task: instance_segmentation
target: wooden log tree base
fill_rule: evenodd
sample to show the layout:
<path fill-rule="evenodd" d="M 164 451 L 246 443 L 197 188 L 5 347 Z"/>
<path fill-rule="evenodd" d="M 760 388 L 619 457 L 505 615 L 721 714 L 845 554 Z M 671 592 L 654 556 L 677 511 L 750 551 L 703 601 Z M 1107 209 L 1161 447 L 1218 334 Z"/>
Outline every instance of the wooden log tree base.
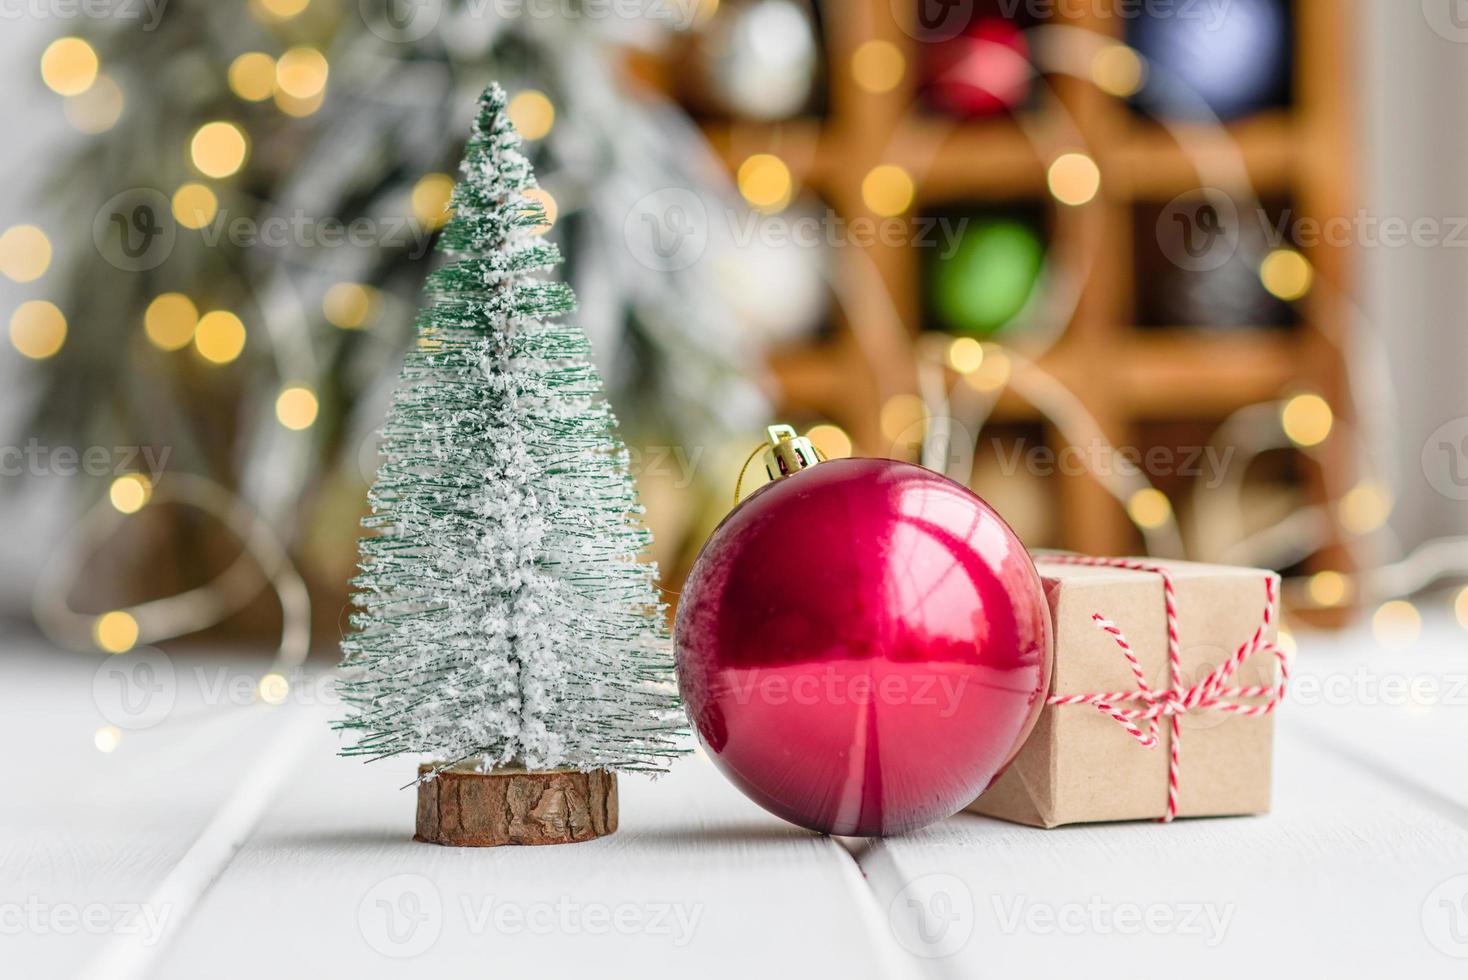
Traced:
<path fill-rule="evenodd" d="M 572 769 L 544 771 L 502 770 L 486 773 L 457 768 L 446 769 L 431 779 L 422 779 L 435 768 L 427 763 L 419 767 L 417 815 L 415 840 L 449 846 L 539 845 L 578 842 L 608 835 L 617 830 L 618 808 L 616 773 L 606 770 L 583 772 Z"/>

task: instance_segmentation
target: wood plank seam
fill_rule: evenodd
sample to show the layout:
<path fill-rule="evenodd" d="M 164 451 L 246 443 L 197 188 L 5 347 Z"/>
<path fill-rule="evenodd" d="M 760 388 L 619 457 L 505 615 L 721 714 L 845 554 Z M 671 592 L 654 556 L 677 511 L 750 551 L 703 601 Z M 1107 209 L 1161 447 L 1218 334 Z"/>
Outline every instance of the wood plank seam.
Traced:
<path fill-rule="evenodd" d="M 262 705 L 260 710 L 280 712 L 278 733 L 263 747 L 256 762 L 240 774 L 238 787 L 223 803 L 180 860 L 150 894 L 145 906 L 167 912 L 166 925 L 155 945 L 140 945 L 132 935 L 114 934 L 82 975 L 92 980 L 132 980 L 147 976 L 211 887 L 224 874 L 294 770 L 310 740 L 304 736 L 308 727 L 317 723 L 315 715 L 292 706 L 276 708 Z"/>

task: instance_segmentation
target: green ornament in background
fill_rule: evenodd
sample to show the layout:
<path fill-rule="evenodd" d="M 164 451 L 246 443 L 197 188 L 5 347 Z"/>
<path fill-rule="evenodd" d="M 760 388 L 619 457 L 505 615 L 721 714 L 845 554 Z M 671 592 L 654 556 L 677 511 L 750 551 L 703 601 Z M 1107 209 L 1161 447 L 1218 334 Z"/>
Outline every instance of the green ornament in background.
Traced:
<path fill-rule="evenodd" d="M 1045 246 L 1034 229 L 1014 219 L 973 219 L 965 229 L 956 248 L 946 257 L 940 255 L 933 266 L 931 278 L 931 301 L 941 325 L 951 332 L 983 337 L 991 335 L 1005 326 L 1025 307 L 1033 292 L 1044 261 Z"/>

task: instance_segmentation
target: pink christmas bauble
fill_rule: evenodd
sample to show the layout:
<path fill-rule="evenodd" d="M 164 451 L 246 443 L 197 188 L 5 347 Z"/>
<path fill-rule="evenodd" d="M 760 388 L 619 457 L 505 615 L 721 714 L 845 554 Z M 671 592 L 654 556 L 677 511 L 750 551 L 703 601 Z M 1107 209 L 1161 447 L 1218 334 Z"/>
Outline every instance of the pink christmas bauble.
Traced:
<path fill-rule="evenodd" d="M 1015 755 L 1037 718 L 1048 686 L 1052 647 L 1048 610 L 1036 569 L 1022 543 L 992 509 L 969 490 L 929 470 L 889 460 L 845 459 L 821 463 L 763 487 L 726 517 L 703 548 L 682 594 L 675 630 L 680 686 L 694 729 L 718 766 L 749 798 L 789 821 L 826 833 L 869 836 L 902 833 L 953 814 L 979 795 Z"/>

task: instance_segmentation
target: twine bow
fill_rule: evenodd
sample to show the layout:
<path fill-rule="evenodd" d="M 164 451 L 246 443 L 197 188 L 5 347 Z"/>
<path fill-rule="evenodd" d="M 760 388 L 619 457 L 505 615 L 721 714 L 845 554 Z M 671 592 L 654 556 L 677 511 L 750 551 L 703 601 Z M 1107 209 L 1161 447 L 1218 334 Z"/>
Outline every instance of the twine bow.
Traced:
<path fill-rule="evenodd" d="M 1166 811 L 1160 822 L 1170 822 L 1177 816 L 1180 791 L 1181 716 L 1193 711 L 1219 711 L 1255 717 L 1271 713 L 1283 699 L 1288 679 L 1288 659 L 1276 643 L 1264 639 L 1275 617 L 1276 588 L 1273 577 L 1266 577 L 1264 610 L 1259 624 L 1251 638 L 1240 646 L 1227 660 L 1190 687 L 1186 683 L 1182 668 L 1176 593 L 1172 577 L 1164 566 L 1128 559 L 1097 558 L 1085 556 L 1059 555 L 1043 557 L 1044 562 L 1117 568 L 1158 574 L 1163 582 L 1168 639 L 1169 687 L 1156 691 L 1149 684 L 1127 638 L 1117 626 L 1099 612 L 1092 615 L 1093 621 L 1115 641 L 1137 681 L 1137 690 L 1049 696 L 1047 705 L 1089 704 L 1118 723 L 1146 749 L 1158 745 L 1160 718 L 1167 717 L 1170 727 L 1170 754 Z M 1243 662 L 1259 651 L 1273 654 L 1278 668 L 1278 680 L 1274 685 L 1228 686 Z M 1245 704 L 1244 699 L 1269 698 L 1263 703 Z"/>

